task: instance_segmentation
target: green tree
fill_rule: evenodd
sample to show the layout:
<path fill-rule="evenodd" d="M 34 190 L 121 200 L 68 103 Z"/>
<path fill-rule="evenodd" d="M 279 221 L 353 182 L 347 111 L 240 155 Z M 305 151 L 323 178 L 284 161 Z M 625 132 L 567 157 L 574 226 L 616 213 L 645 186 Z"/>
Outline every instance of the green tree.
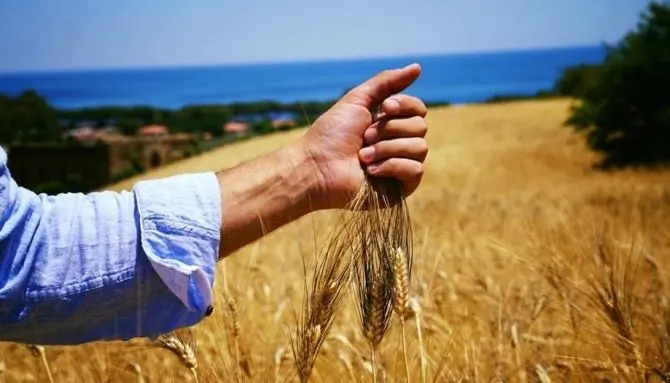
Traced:
<path fill-rule="evenodd" d="M 590 73 L 587 81 L 572 87 L 583 101 L 573 109 L 567 123 L 579 131 L 586 131 L 588 147 L 604 154 L 603 166 L 649 165 L 670 162 L 670 85 L 670 10 L 670 2 L 651 2 L 642 15 L 636 28 L 630 32 L 615 46 L 609 48 L 604 62 Z"/>
<path fill-rule="evenodd" d="M 12 129 L 13 121 L 12 104 L 12 100 L 8 96 L 4 95 L 0 95 L 0 143 L 11 143 L 14 139 L 14 130 Z"/>
<path fill-rule="evenodd" d="M 580 98 L 584 97 L 587 91 L 595 85 L 597 80 L 600 66 L 596 65 L 583 64 L 578 66 L 567 68 L 561 75 L 554 85 L 554 93 L 555 93 L 561 96 L 568 96 Z"/>
<path fill-rule="evenodd" d="M 267 119 L 263 119 L 253 125 L 253 130 L 258 134 L 266 134 L 270 133 L 274 131 L 274 127 L 272 125 L 271 121 Z"/>
<path fill-rule="evenodd" d="M 8 108 L 6 115 L 3 119 L 3 124 L 8 124 L 2 129 L 11 131 L 6 137 L 11 141 L 17 140 L 22 141 L 51 141 L 60 140 L 61 132 L 58 126 L 57 116 L 55 111 L 42 96 L 33 90 L 26 90 L 17 97 L 13 99 L 9 99 Z"/>

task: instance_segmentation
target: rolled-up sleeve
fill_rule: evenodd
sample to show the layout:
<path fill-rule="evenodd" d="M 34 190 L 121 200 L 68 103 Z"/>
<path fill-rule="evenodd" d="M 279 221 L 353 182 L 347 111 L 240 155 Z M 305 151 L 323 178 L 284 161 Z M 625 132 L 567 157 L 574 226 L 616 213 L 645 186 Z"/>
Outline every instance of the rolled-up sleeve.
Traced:
<path fill-rule="evenodd" d="M 214 173 L 208 172 L 182 175 L 156 180 L 138 182 L 132 191 L 58 194 L 54 196 L 38 195 L 15 184 L 6 165 L 6 154 L 0 150 L 0 339 L 41 344 L 73 344 L 98 340 L 125 339 L 136 337 L 154 337 L 174 329 L 198 323 L 209 312 L 213 298 L 212 291 L 220 238 L 221 206 L 218 182 Z"/>

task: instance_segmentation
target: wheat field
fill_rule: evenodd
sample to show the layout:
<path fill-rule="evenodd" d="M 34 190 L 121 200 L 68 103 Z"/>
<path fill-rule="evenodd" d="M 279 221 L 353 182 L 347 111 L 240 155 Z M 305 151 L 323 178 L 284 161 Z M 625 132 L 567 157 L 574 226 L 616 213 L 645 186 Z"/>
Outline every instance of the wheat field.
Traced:
<path fill-rule="evenodd" d="M 407 200 L 414 230 L 414 260 L 409 299 L 411 310 L 405 319 L 410 377 L 414 382 L 615 382 L 670 381 L 670 307 L 668 301 L 670 258 L 670 171 L 631 170 L 604 172 L 593 169 L 598 157 L 585 149 L 584 140 L 562 125 L 572 101 L 563 99 L 486 105 L 466 105 L 429 110 L 429 151 L 423 185 Z M 101 342 L 73 347 L 31 347 L 15 344 L 0 344 L 0 382 L 37 382 L 54 381 L 107 382 L 230 381 L 275 382 L 298 381 L 289 340 L 302 306 L 305 277 L 303 268 L 327 242 L 337 217 L 334 212 L 321 212 L 303 218 L 238 251 L 218 265 L 214 314 L 186 333 L 198 342 L 192 349 L 197 363 L 188 365 L 173 351 L 142 339 L 129 342 Z M 372 382 L 370 355 L 348 292 L 316 361 L 310 381 L 318 382 Z M 301 129 L 234 144 L 157 170 L 139 177 L 145 179 L 192 171 L 216 170 L 278 147 L 302 135 Z M 380 347 L 377 376 L 379 381 L 405 381 L 405 374 L 399 325 L 396 317 Z M 138 178 L 110 186 L 116 190 L 129 188 Z"/>

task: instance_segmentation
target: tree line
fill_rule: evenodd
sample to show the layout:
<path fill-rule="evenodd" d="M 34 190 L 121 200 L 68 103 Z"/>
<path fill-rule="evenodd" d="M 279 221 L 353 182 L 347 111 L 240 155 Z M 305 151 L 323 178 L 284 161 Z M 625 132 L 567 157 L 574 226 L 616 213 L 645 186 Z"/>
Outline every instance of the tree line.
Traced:
<path fill-rule="evenodd" d="M 173 133 L 180 132 L 200 134 L 208 133 L 215 137 L 224 135 L 223 124 L 236 119 L 247 120 L 257 133 L 266 133 L 273 130 L 271 123 L 274 115 L 288 114 L 297 127 L 315 119 L 332 105 L 333 101 L 319 102 L 283 103 L 271 101 L 263 101 L 247 103 L 236 103 L 216 105 L 189 105 L 179 109 L 158 108 L 142 105 L 127 107 L 104 106 L 73 109 L 57 109 L 51 106 L 45 98 L 34 90 L 29 89 L 14 97 L 0 94 L 0 143 L 60 141 L 64 132 L 83 124 L 94 127 L 115 126 L 122 134 L 133 135 L 142 126 L 152 124 L 164 125 Z"/>
<path fill-rule="evenodd" d="M 159 108 L 146 105 L 127 107 L 106 106 L 71 109 L 57 109 L 51 106 L 45 98 L 34 90 L 29 89 L 14 97 L 0 93 L 0 143 L 59 141 L 65 132 L 82 124 L 95 127 L 115 126 L 122 134 L 133 135 L 142 126 L 152 124 L 164 125 L 173 133 L 179 132 L 199 134 L 209 133 L 214 137 L 224 136 L 223 125 L 233 120 L 249 122 L 254 134 L 264 134 L 274 131 L 272 120 L 277 116 L 286 116 L 293 121 L 293 126 L 306 126 L 316 119 L 334 104 L 337 100 L 287 103 L 265 100 L 256 102 L 202 105 L 188 105 L 178 109 Z M 431 103 L 431 106 L 445 105 L 448 103 Z"/>

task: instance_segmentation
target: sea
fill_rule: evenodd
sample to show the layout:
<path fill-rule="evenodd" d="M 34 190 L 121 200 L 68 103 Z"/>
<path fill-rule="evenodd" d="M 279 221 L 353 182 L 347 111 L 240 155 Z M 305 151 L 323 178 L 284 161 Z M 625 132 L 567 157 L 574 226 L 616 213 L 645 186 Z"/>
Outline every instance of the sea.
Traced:
<path fill-rule="evenodd" d="M 480 102 L 496 95 L 528 95 L 550 88 L 565 67 L 585 63 L 598 63 L 604 58 L 605 50 L 601 45 L 483 53 L 407 56 L 385 58 L 264 64 L 103 70 L 0 73 L 0 93 L 15 95 L 26 89 L 34 89 L 47 98 L 52 106 L 63 109 L 102 106 L 128 106 L 143 105 L 166 108 L 177 108 L 191 104 L 213 104 L 267 100 L 286 102 L 324 101 L 339 98 L 344 92 L 382 70 L 400 67 L 415 62 L 421 64 L 423 71 L 421 77 L 405 91 L 428 102 L 448 102 L 454 104 Z"/>

